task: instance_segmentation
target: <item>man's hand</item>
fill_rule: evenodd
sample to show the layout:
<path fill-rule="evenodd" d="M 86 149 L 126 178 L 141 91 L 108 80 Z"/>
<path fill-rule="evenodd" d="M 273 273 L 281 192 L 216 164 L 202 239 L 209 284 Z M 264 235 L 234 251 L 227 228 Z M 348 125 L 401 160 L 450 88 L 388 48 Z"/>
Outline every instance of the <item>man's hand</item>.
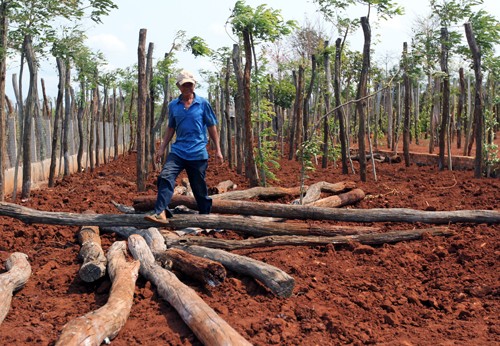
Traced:
<path fill-rule="evenodd" d="M 215 159 L 215 163 L 220 163 L 221 165 L 224 161 L 224 158 L 220 150 L 218 150 L 217 152 L 216 150 Z"/>

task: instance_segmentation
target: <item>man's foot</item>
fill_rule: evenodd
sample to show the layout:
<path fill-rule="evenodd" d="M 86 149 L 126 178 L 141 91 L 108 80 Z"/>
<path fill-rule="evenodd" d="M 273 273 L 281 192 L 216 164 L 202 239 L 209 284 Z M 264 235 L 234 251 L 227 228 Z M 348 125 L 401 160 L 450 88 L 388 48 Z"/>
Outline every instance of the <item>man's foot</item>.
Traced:
<path fill-rule="evenodd" d="M 146 215 L 144 218 L 145 220 L 150 221 L 154 223 L 161 224 L 163 225 L 168 224 L 168 221 L 165 215 L 165 212 L 163 212 L 159 214 Z M 170 214 L 171 216 L 171 213 Z"/>
<path fill-rule="evenodd" d="M 166 218 L 173 218 L 174 216 L 172 212 L 168 207 L 167 209 L 165 209 L 164 213 L 161 214 L 164 214 Z"/>

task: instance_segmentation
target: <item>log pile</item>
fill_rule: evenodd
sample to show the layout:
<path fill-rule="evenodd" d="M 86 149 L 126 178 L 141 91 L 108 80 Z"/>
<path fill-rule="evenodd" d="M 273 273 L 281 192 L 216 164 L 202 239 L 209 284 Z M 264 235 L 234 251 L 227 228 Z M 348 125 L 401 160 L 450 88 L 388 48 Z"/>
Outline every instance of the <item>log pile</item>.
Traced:
<path fill-rule="evenodd" d="M 295 283 L 294 277 L 271 264 L 229 252 L 234 250 L 278 246 L 315 246 L 356 244 L 370 246 L 421 239 L 424 235 L 449 236 L 454 233 L 446 227 L 432 227 L 423 229 L 399 230 L 381 233 L 378 227 L 332 225 L 324 223 L 310 223 L 314 220 L 324 220 L 362 222 L 397 222 L 441 224 L 456 222 L 500 223 L 500 212 L 490 210 L 446 212 L 430 212 L 407 209 L 374 209 L 370 210 L 340 209 L 346 205 L 352 205 L 363 199 L 366 194 L 352 182 L 347 181 L 336 183 L 323 182 L 300 188 L 255 188 L 238 191 L 232 182 L 226 181 L 214 188 L 212 215 L 177 215 L 159 229 L 143 218 L 143 212 L 151 209 L 156 197 L 148 196 L 135 199 L 131 208 L 114 203 L 123 214 L 107 215 L 88 212 L 83 214 L 55 212 L 43 212 L 0 201 L 0 215 L 13 217 L 28 223 L 41 223 L 82 226 L 78 235 L 82 265 L 80 272 L 82 280 L 90 282 L 108 274 L 112 284 L 107 304 L 100 308 L 70 321 L 64 326 L 57 345 L 95 344 L 107 343 L 117 335 L 127 320 L 132 304 L 135 285 L 139 273 L 156 287 L 159 296 L 171 305 L 202 343 L 209 345 L 231 344 L 238 345 L 249 345 L 248 341 L 215 313 L 193 289 L 181 282 L 177 274 L 186 275 L 205 285 L 219 286 L 231 272 L 251 277 L 275 296 L 286 298 L 292 296 Z M 0 323 L 8 312 L 13 291 L 23 286 L 31 272 L 25 255 L 16 253 L 12 255 L 6 265 L 8 272 L 0 275 L 0 297 L 4 305 L 0 307 Z M 216 237 L 179 236 L 172 231 L 190 227 L 231 230 L 243 236 L 238 241 Z M 183 184 L 184 189 L 175 195 L 170 206 L 196 209 L 196 201 L 189 194 L 189 184 Z M 127 241 L 115 241 L 104 255 L 100 240 L 100 232 L 111 232 Z M 247 199 L 271 200 L 286 197 L 294 199 L 291 204 L 252 202 Z M 134 261 L 126 261 L 128 251 L 133 255 Z M 289 222 L 287 220 L 307 220 L 307 222 Z M 256 219 L 249 216 L 259 216 L 267 219 Z M 274 222 L 279 217 L 284 222 Z"/>

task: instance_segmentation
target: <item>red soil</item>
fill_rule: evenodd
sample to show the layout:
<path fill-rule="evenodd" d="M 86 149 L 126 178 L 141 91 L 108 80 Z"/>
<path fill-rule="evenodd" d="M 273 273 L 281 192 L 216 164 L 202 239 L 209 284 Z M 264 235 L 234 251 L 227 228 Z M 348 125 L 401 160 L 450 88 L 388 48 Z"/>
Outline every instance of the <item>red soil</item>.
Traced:
<path fill-rule="evenodd" d="M 251 278 L 229 272 L 226 281 L 218 287 L 207 287 L 181 276 L 181 280 L 190 286 L 223 318 L 249 341 L 257 345 L 334 345 L 343 344 L 420 345 L 485 345 L 500 344 L 500 285 L 498 271 L 500 251 L 499 233 L 500 225 L 474 224 L 452 224 L 448 227 L 457 233 L 449 238 L 427 236 L 421 240 L 374 247 L 345 246 L 285 247 L 261 248 L 236 252 L 277 266 L 296 278 L 296 285 L 291 298 L 277 298 Z M 94 284 L 83 283 L 77 275 L 80 264 L 77 255 L 80 247 L 75 236 L 79 228 L 44 225 L 26 225 L 15 219 L 0 216 L 0 260 L 4 261 L 11 252 L 18 251 L 28 254 L 32 269 L 32 276 L 24 288 L 15 294 L 10 311 L 0 328 L 0 345 L 53 345 L 66 322 L 103 305 L 107 299 L 110 283 L 107 277 Z M 305 184 L 321 181 L 335 182 L 353 179 L 368 197 L 350 208 L 358 209 L 407 207 L 422 210 L 439 210 L 500 209 L 500 179 L 474 179 L 472 171 L 438 171 L 437 167 L 384 163 L 377 165 L 378 182 L 374 181 L 369 167 L 368 182 L 362 183 L 357 175 L 341 176 L 339 167 L 319 168 L 310 174 Z M 37 190 L 25 206 L 46 211 L 82 212 L 89 209 L 102 213 L 117 213 L 111 199 L 130 206 L 137 195 L 135 184 L 135 155 L 129 155 L 98 168 L 93 173 L 85 172 L 60 180 L 56 187 Z M 196 345 L 200 343 L 171 306 L 159 298 L 154 286 L 139 277 L 131 313 L 125 326 L 113 341 L 113 345 Z M 230 178 L 242 189 L 248 187 L 245 180 L 225 165 L 216 167 L 212 162 L 207 179 L 210 187 Z M 273 185 L 287 187 L 298 186 L 300 171 L 296 162 L 284 159 L 277 175 L 280 180 Z M 423 228 L 429 225 L 385 222 L 365 224 L 388 230 Z M 119 238 L 112 234 L 102 235 L 104 250 Z M 151 176 L 146 194 L 155 195 L 154 176 Z M 237 234 L 227 230 L 221 235 L 237 239 Z M 427 151 L 426 146 L 414 150 Z"/>

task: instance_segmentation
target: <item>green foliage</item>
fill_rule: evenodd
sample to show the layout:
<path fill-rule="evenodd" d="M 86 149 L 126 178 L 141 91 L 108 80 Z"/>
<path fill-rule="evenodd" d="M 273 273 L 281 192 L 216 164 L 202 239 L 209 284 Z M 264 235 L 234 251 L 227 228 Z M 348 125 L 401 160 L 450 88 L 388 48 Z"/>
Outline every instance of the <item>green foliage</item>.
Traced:
<path fill-rule="evenodd" d="M 301 168 L 303 177 L 307 178 L 306 172 L 310 171 L 314 171 L 316 167 L 316 157 L 322 154 L 322 146 L 323 142 L 322 142 L 315 133 L 311 138 L 303 142 L 301 146 L 297 151 L 297 157 L 301 163 Z"/>
<path fill-rule="evenodd" d="M 213 53 L 204 40 L 204 39 L 198 36 L 195 36 L 188 40 L 188 41 L 186 45 L 186 49 L 190 50 L 192 54 L 196 57 L 203 56 L 211 56 Z"/>
<path fill-rule="evenodd" d="M 232 26 L 233 33 L 240 35 L 245 30 L 251 33 L 254 39 L 259 40 L 273 42 L 282 36 L 290 34 L 292 29 L 296 27 L 297 25 L 295 21 L 284 21 L 279 10 L 274 10 L 266 7 L 267 5 L 263 4 L 254 9 L 246 4 L 244 0 L 238 0 L 236 2 L 231 15 L 228 21 Z"/>
<path fill-rule="evenodd" d="M 320 6 L 320 10 L 326 17 L 331 18 L 335 15 L 340 11 L 345 11 L 351 6 L 360 5 L 364 5 L 368 6 L 368 13 L 372 7 L 373 8 L 376 9 L 380 18 L 391 18 L 396 15 L 400 15 L 404 14 L 404 9 L 396 4 L 396 2 L 392 0 L 313 0 Z"/>
<path fill-rule="evenodd" d="M 261 143 L 260 148 L 255 148 L 256 154 L 255 156 L 256 164 L 259 170 L 264 172 L 266 176 L 266 180 L 276 180 L 276 175 L 272 172 L 280 168 L 279 162 L 279 151 L 275 149 L 278 147 L 276 141 L 269 139 L 276 137 L 272 127 L 268 126 L 261 129 L 259 133 L 260 141 Z M 262 124 L 271 124 L 271 123 L 275 116 L 272 105 L 267 99 L 262 99 L 260 107 L 260 112 L 257 117 L 257 121 Z"/>
<path fill-rule="evenodd" d="M 281 107 L 285 109 L 290 109 L 292 106 L 295 99 L 295 86 L 289 78 L 285 78 L 283 79 L 274 81 L 274 101 L 276 105 Z"/>

